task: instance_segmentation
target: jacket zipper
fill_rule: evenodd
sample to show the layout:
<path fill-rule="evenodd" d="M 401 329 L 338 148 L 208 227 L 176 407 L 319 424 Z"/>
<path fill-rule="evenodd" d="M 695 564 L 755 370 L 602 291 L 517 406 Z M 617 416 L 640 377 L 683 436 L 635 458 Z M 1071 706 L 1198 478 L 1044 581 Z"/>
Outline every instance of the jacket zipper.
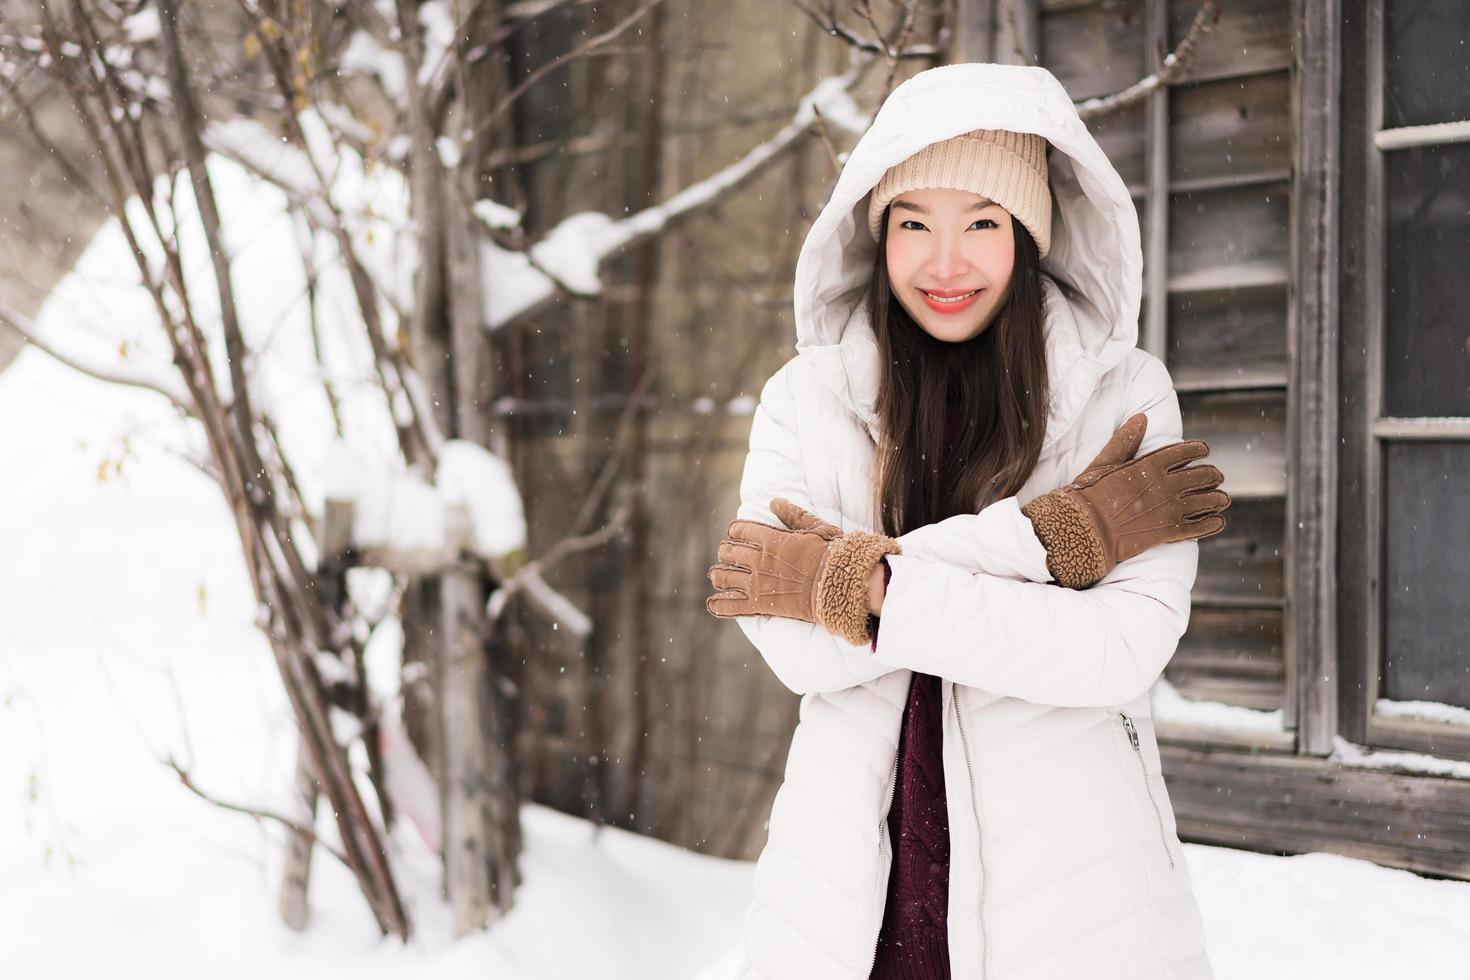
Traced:
<path fill-rule="evenodd" d="M 848 404 L 873 439 L 877 442 L 877 422 L 876 417 L 861 408 L 852 389 L 851 378 L 847 368 L 845 358 L 839 349 L 838 359 L 844 378 L 844 383 L 847 393 Z"/>
<path fill-rule="evenodd" d="M 1136 758 L 1137 758 L 1146 793 L 1155 813 L 1161 844 L 1168 859 L 1170 868 L 1174 869 L 1174 858 L 1168 846 L 1164 824 L 1160 810 L 1152 791 L 1140 746 L 1139 736 L 1132 720 L 1126 713 L 1119 712 Z"/>
<path fill-rule="evenodd" d="M 896 778 L 899 762 L 896 751 L 888 789 L 887 800 L 882 810 L 879 821 L 879 858 L 878 877 L 882 877 L 885 858 L 885 852 L 889 852 L 885 860 L 891 861 L 891 853 L 886 823 L 896 789 Z M 872 953 L 869 964 L 863 976 L 870 977 L 876 961 L 876 955 L 881 934 L 883 915 L 887 892 L 879 895 L 877 904 L 879 921 L 874 933 Z"/>
<path fill-rule="evenodd" d="M 959 699 L 961 695 L 959 685 L 952 683 L 951 687 L 955 701 L 957 722 L 968 773 L 971 804 L 977 832 L 977 859 L 979 863 L 981 875 L 981 888 L 979 914 L 981 949 L 981 980 L 989 974 L 988 965 L 988 935 L 985 925 L 985 907 L 988 888 L 988 876 L 984 870 L 983 849 L 983 833 L 979 816 L 975 785 L 976 781 L 963 719 L 963 709 Z"/>

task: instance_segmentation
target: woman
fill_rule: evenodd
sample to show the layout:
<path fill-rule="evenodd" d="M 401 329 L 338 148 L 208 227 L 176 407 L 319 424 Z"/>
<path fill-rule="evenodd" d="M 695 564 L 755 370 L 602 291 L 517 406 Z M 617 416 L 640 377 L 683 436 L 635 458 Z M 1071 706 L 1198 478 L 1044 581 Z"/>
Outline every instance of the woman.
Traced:
<path fill-rule="evenodd" d="M 1162 775 L 1148 696 L 1187 625 L 1200 538 L 1221 531 L 1228 499 L 1215 466 L 1186 466 L 1208 448 L 1182 439 L 1179 403 L 1163 363 L 1135 346 L 1142 279 L 1137 217 L 1130 195 L 1057 81 L 1043 68 L 966 63 L 924 71 L 895 89 L 853 151 L 798 257 L 795 300 L 798 353 L 765 384 L 753 422 L 739 510 L 712 570 L 711 613 L 735 619 L 781 681 L 803 699 L 746 919 L 743 976 L 772 978 L 959 977 L 987 980 L 1211 978 L 1201 922 Z"/>

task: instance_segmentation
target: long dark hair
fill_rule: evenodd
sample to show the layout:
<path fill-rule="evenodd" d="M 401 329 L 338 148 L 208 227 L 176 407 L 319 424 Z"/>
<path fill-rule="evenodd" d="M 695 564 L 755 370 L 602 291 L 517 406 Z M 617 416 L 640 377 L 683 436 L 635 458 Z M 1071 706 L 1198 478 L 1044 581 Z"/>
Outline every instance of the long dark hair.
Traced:
<path fill-rule="evenodd" d="M 879 438 L 873 501 L 883 534 L 894 535 L 962 513 L 972 513 L 1019 490 L 1039 458 L 1047 418 L 1048 384 L 1043 329 L 1043 298 L 1038 247 L 1026 228 L 1012 216 L 1015 256 L 1008 299 L 990 326 L 972 340 L 956 344 L 931 338 L 913 319 L 892 293 L 885 261 L 888 215 L 885 210 L 867 302 L 880 353 Z M 946 438 L 946 420 L 956 415 L 962 420 L 952 444 Z"/>

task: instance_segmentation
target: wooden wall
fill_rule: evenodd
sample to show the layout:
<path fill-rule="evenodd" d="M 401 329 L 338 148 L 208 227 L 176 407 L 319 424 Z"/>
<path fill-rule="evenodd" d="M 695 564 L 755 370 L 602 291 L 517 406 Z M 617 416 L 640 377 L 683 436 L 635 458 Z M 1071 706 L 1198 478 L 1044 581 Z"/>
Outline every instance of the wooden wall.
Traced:
<path fill-rule="evenodd" d="M 1285 689 L 1283 560 L 1286 475 L 1285 470 L 1292 126 L 1290 5 L 1268 0 L 1222 3 L 1220 21 L 1199 41 L 1182 83 L 1167 87 L 1147 101 L 1091 124 L 1095 136 L 1118 167 L 1139 208 L 1148 278 L 1140 344 L 1164 357 L 1180 394 L 1185 436 L 1207 441 L 1233 500 L 1226 531 L 1203 542 L 1191 625 L 1165 675 L 1186 696 L 1264 709 L 1281 708 Z M 1198 0 L 1173 0 L 1164 11 L 1143 0 L 1045 0 L 1040 6 L 1040 59 L 1077 98 L 1109 94 L 1154 70 L 1149 41 L 1158 38 L 1170 50 L 1181 40 L 1198 8 Z M 1150 303 L 1165 307 L 1151 336 Z M 1150 242 L 1161 245 L 1162 263 L 1151 253 Z"/>

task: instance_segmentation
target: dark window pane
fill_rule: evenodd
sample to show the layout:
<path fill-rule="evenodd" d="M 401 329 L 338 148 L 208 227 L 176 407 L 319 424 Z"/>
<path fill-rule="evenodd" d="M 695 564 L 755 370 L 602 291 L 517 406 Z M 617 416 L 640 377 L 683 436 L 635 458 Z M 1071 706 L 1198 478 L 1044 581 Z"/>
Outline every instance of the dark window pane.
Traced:
<path fill-rule="evenodd" d="M 1470 119 L 1470 4 L 1460 0 L 1395 0 L 1384 5 L 1384 75 L 1383 126 L 1387 128 Z"/>
<path fill-rule="evenodd" d="M 1386 519 L 1384 602 L 1384 657 L 1381 696 L 1394 700 L 1434 701 L 1470 708 L 1470 565 L 1470 515 L 1465 487 L 1470 479 L 1470 442 L 1388 442 L 1385 447 Z"/>
<path fill-rule="evenodd" d="M 1470 416 L 1470 320 L 1463 294 L 1470 262 L 1470 142 L 1392 151 L 1385 155 L 1387 225 L 1385 295 L 1384 299 L 1386 412 L 1392 416 Z"/>

